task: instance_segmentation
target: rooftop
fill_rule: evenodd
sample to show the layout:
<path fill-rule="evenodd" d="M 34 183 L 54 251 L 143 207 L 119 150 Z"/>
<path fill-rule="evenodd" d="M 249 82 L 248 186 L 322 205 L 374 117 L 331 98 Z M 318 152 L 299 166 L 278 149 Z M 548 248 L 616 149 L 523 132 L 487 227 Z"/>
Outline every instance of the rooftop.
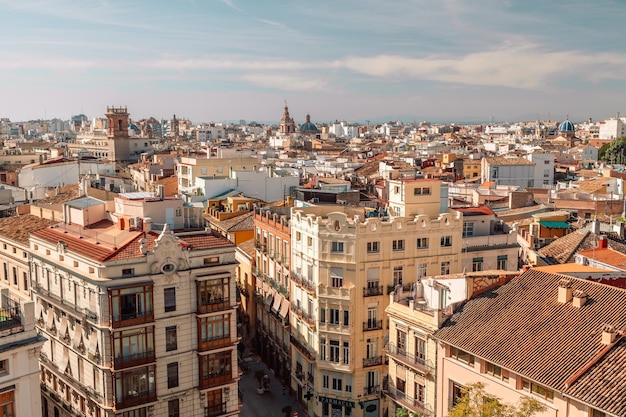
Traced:
<path fill-rule="evenodd" d="M 0 218 L 0 235 L 24 245 L 28 245 L 30 234 L 36 230 L 50 226 L 51 220 L 42 218 L 29 214 L 16 217 Z"/>

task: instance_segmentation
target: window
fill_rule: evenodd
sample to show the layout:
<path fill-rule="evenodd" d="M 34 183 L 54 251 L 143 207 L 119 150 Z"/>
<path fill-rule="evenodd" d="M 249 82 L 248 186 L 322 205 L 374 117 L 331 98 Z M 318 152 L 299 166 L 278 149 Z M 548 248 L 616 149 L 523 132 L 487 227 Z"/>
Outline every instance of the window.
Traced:
<path fill-rule="evenodd" d="M 211 348 L 223 346 L 230 343 L 230 314 L 223 314 L 201 318 L 198 319 L 198 324 L 199 350 L 205 350 Z"/>
<path fill-rule="evenodd" d="M 320 323 L 325 323 L 326 321 L 326 310 L 324 307 L 320 307 L 319 312 L 319 317 Z"/>
<path fill-rule="evenodd" d="M 431 188 L 429 187 L 417 187 L 415 188 L 414 189 L 414 195 L 430 195 L 431 193 Z"/>
<path fill-rule="evenodd" d="M 427 249 L 428 247 L 429 239 L 425 237 L 423 238 L 418 238 L 417 241 L 417 249 Z"/>
<path fill-rule="evenodd" d="M 154 357 L 154 327 L 150 326 L 149 327 L 127 330 L 113 333 L 113 346 L 114 364 L 116 367 L 129 366 L 140 363 Z"/>
<path fill-rule="evenodd" d="M 206 265 L 218 264 L 219 262 L 219 257 L 208 257 L 203 259 L 203 264 Z"/>
<path fill-rule="evenodd" d="M 427 274 L 427 270 L 428 264 L 426 263 L 419 263 L 417 266 L 417 278 L 420 279 L 424 278 Z"/>
<path fill-rule="evenodd" d="M 177 349 L 177 327 L 175 326 L 169 326 L 167 327 L 166 328 L 166 351 L 172 351 Z"/>
<path fill-rule="evenodd" d="M 522 380 L 522 389 L 526 390 L 539 397 L 549 401 L 553 401 L 554 397 L 554 391 L 547 388 L 543 386 L 527 380 Z"/>
<path fill-rule="evenodd" d="M 301 232 L 297 231 L 296 231 L 295 235 L 296 239 L 296 241 L 300 241 L 301 239 Z"/>
<path fill-rule="evenodd" d="M 464 351 L 460 349 L 451 346 L 450 351 L 450 357 L 455 359 L 460 362 L 464 363 L 471 366 L 474 366 L 475 361 L 475 357 L 467 352 Z"/>
<path fill-rule="evenodd" d="M 483 259 L 482 257 L 472 258 L 472 271 L 474 272 L 478 272 L 483 270 Z"/>
<path fill-rule="evenodd" d="M 343 253 L 344 251 L 344 242 L 335 242 L 333 241 L 332 243 L 331 252 L 336 253 Z"/>
<path fill-rule="evenodd" d="M 179 399 L 168 400 L 168 417 L 178 417 L 180 416 L 179 411 Z"/>
<path fill-rule="evenodd" d="M 307 244 L 308 246 L 312 246 L 313 244 L 313 238 L 309 236 L 308 238 L 307 236 Z"/>
<path fill-rule="evenodd" d="M 212 312 L 222 310 L 229 307 L 230 303 L 229 298 L 229 278 L 218 278 L 216 279 L 212 279 L 200 281 L 197 282 L 197 293 L 198 311 L 202 313 Z"/>
<path fill-rule="evenodd" d="M 367 252 L 370 253 L 378 253 L 379 251 L 379 242 L 377 241 L 375 242 L 368 242 L 367 245 Z"/>
<path fill-rule="evenodd" d="M 128 401 L 132 404 L 136 404 L 137 399 L 149 399 L 152 397 L 156 399 L 155 380 L 155 366 L 153 365 L 122 372 L 115 380 L 115 395 L 118 406 L 125 406 L 123 402 Z"/>
<path fill-rule="evenodd" d="M 343 326 L 348 327 L 349 327 L 349 312 L 348 310 L 344 310 L 343 313 Z"/>
<path fill-rule="evenodd" d="M 396 339 L 397 347 L 398 354 L 402 355 L 406 355 L 406 345 L 407 335 L 405 331 L 403 330 L 397 329 Z"/>
<path fill-rule="evenodd" d="M 451 389 L 450 408 L 451 408 L 459 404 L 465 392 L 465 387 L 455 382 L 450 381 L 452 385 Z"/>
<path fill-rule="evenodd" d="M 506 370 L 502 370 L 501 367 L 489 362 L 485 362 L 485 372 L 488 374 L 505 381 L 508 381 L 508 373 Z"/>
<path fill-rule="evenodd" d="M 452 246 L 452 236 L 441 236 L 441 246 L 444 247 L 448 247 Z"/>
<path fill-rule="evenodd" d="M 474 234 L 474 222 L 466 221 L 468 222 L 463 222 L 463 237 L 472 237 Z M 443 243 L 442 246 L 444 246 Z"/>
<path fill-rule="evenodd" d="M 441 263 L 440 274 L 443 275 L 451 274 L 450 273 L 451 264 L 450 261 L 444 261 L 442 262 Z"/>
<path fill-rule="evenodd" d="M 335 340 L 330 340 L 329 358 L 330 362 L 340 363 L 339 362 L 339 341 Z"/>
<path fill-rule="evenodd" d="M 18 277 L 17 268 L 15 267 L 12 268 L 13 276 L 13 283 L 16 287 L 18 284 Z"/>
<path fill-rule="evenodd" d="M 424 385 L 414 381 L 414 385 L 415 399 L 418 404 L 423 406 L 425 399 L 425 387 Z"/>
<path fill-rule="evenodd" d="M 200 378 L 200 386 L 209 386 L 224 383 L 232 380 L 232 355 L 231 351 L 224 351 L 213 354 L 199 356 Z"/>
<path fill-rule="evenodd" d="M 5 374 L 9 372 L 8 363 L 8 359 L 3 359 L 5 360 L 0 360 L 0 374 Z"/>
<path fill-rule="evenodd" d="M 176 311 L 176 294 L 174 286 L 169 288 L 165 288 L 164 291 L 164 298 L 165 312 L 169 312 Z"/>
<path fill-rule="evenodd" d="M 403 266 L 395 266 L 393 269 L 393 284 L 394 286 L 403 284 Z"/>
<path fill-rule="evenodd" d="M 8 268 L 8 264 L 7 263 L 3 263 L 4 271 L 4 277 L 5 281 L 7 281 L 9 280 L 8 276 L 9 276 Z"/>
<path fill-rule="evenodd" d="M 28 290 L 28 274 L 25 272 L 23 272 L 23 288 L 24 290 Z"/>
<path fill-rule="evenodd" d="M 426 357 L 426 341 L 420 337 L 415 337 L 415 357 L 418 361 L 423 363 L 425 361 Z"/>
<path fill-rule="evenodd" d="M 9 390 L 11 391 L 4 392 L 0 394 L 0 413 L 2 416 L 11 417 L 15 416 L 15 407 L 14 390 Z"/>
<path fill-rule="evenodd" d="M 127 268 L 122 270 L 122 276 L 133 276 L 134 274 L 134 268 Z"/>
<path fill-rule="evenodd" d="M 172 362 L 174 363 L 169 363 L 167 366 L 167 380 L 168 388 L 173 388 L 178 386 L 179 384 L 178 373 L 178 362 Z"/>
<path fill-rule="evenodd" d="M 341 391 L 342 389 L 342 381 L 341 377 L 333 377 L 332 380 L 332 389 L 334 390 Z"/>
<path fill-rule="evenodd" d="M 222 395 L 222 389 L 217 389 L 206 393 L 207 399 L 207 406 L 205 414 L 209 416 L 221 415 L 226 413 L 226 404 L 223 400 Z"/>
<path fill-rule="evenodd" d="M 323 379 L 322 377 L 323 384 L 323 388 L 328 389 L 329 387 L 329 376 L 327 374 L 323 374 Z"/>
<path fill-rule="evenodd" d="M 343 344 L 343 364 L 349 364 L 350 352 L 349 343 L 348 341 L 344 341 Z"/>
<path fill-rule="evenodd" d="M 404 239 L 400 239 L 402 240 L 393 240 L 392 245 L 393 250 L 396 251 L 403 251 L 404 249 Z"/>
<path fill-rule="evenodd" d="M 144 286 L 110 290 L 110 294 L 113 323 L 113 327 L 117 327 L 123 322 L 132 321 L 124 324 L 130 324 L 140 323 L 152 320 L 153 316 L 152 289 L 152 285 L 144 285 Z"/>
<path fill-rule="evenodd" d="M 507 265 L 508 259 L 507 255 L 498 255 L 497 260 L 497 269 L 503 270 L 507 270 Z"/>
<path fill-rule="evenodd" d="M 343 268 L 339 267 L 331 267 L 331 272 L 330 270 L 331 278 L 331 286 L 335 288 L 341 288 L 343 285 Z"/>
<path fill-rule="evenodd" d="M 325 361 L 327 356 L 326 353 L 326 339 L 324 338 L 320 338 L 320 360 Z"/>
<path fill-rule="evenodd" d="M 339 325 L 340 324 L 339 319 L 340 312 L 339 309 L 331 308 L 329 310 L 329 324 L 335 325 Z"/>
<path fill-rule="evenodd" d="M 400 378 L 401 377 L 396 377 L 396 387 L 398 391 L 402 393 L 406 393 L 406 381 Z"/>

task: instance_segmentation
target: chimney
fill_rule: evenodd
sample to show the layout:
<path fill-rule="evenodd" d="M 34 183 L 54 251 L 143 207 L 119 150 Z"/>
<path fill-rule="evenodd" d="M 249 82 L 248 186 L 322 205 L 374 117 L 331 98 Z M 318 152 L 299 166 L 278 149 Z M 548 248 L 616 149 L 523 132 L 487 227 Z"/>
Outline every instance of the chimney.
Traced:
<path fill-rule="evenodd" d="M 572 299 L 572 291 L 571 286 L 572 282 L 568 279 L 564 278 L 559 281 L 558 296 L 558 302 L 562 304 L 569 303 Z"/>
<path fill-rule="evenodd" d="M 601 340 L 602 344 L 607 345 L 614 343 L 617 337 L 617 332 L 614 326 L 609 324 L 604 324 L 603 326 Z"/>
<path fill-rule="evenodd" d="M 573 292 L 573 296 L 572 305 L 577 308 L 581 308 L 587 301 L 588 297 L 586 293 L 584 291 L 580 290 L 576 290 L 574 291 Z"/>
<path fill-rule="evenodd" d="M 597 248 L 600 249 L 604 249 L 608 248 L 608 240 L 605 234 L 600 236 L 598 236 L 598 241 Z"/>

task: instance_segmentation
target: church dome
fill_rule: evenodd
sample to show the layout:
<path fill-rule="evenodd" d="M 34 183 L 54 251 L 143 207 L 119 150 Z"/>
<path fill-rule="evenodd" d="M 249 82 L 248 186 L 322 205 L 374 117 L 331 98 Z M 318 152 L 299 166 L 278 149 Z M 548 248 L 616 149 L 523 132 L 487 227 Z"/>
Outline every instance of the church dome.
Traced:
<path fill-rule="evenodd" d="M 317 127 L 310 120 L 310 115 L 307 114 L 306 118 L 306 122 L 301 125 L 300 125 L 299 129 L 300 133 L 317 133 L 318 131 Z"/>
<path fill-rule="evenodd" d="M 566 120 L 561 124 L 559 128 L 559 132 L 574 132 L 575 130 L 574 126 L 572 122 L 568 120 Z"/>

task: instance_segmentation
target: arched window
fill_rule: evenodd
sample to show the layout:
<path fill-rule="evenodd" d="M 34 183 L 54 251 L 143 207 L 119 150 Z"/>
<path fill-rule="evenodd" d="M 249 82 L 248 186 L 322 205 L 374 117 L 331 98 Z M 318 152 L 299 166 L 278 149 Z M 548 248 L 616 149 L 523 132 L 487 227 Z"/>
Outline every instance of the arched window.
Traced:
<path fill-rule="evenodd" d="M 118 120 L 118 130 L 121 131 L 122 129 L 122 120 L 120 120 L 122 119 Z"/>

